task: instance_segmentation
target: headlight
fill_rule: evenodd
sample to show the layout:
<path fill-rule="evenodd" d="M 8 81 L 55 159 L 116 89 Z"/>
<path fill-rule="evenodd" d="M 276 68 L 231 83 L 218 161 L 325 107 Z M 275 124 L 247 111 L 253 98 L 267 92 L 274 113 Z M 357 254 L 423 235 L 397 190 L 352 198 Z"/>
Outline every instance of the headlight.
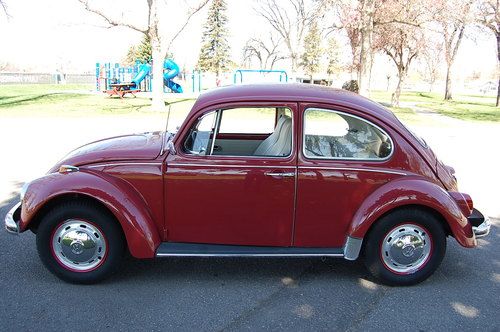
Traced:
<path fill-rule="evenodd" d="M 30 182 L 25 183 L 22 187 L 22 188 L 20 192 L 20 197 L 21 201 L 23 200 L 26 192 L 30 184 Z"/>

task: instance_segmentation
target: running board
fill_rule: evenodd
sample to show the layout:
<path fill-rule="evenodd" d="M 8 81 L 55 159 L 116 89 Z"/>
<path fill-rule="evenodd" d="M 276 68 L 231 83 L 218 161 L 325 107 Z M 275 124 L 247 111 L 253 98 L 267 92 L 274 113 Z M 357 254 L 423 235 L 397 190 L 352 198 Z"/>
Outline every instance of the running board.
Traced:
<path fill-rule="evenodd" d="M 197 257 L 319 257 L 344 257 L 344 248 L 308 248 L 286 247 L 273 247 L 251 246 L 226 245 L 208 244 L 186 243 L 162 242 L 156 252 L 156 257 L 170 257 L 174 256 Z"/>

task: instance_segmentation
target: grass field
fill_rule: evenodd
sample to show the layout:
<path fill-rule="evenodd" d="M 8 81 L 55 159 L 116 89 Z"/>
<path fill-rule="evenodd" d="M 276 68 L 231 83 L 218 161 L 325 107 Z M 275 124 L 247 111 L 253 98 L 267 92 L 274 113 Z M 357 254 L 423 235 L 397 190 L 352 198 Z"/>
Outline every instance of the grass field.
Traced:
<path fill-rule="evenodd" d="M 116 98 L 110 98 L 103 94 L 93 92 L 93 85 L 43 85 L 32 84 L 28 85 L 0 85 L 0 116 L 30 117 L 37 116 L 68 116 L 81 117 L 113 115 L 142 116 L 146 115 L 163 117 L 166 115 L 150 110 L 150 99 L 143 96 L 121 100 Z M 427 120 L 414 110 L 419 109 L 429 110 L 460 119 L 500 122 L 500 109 L 494 106 L 495 101 L 493 97 L 466 95 L 457 95 L 453 101 L 443 101 L 441 95 L 433 93 L 411 92 L 403 92 L 401 98 L 401 108 L 390 108 L 403 121 L 411 123 L 420 123 Z M 194 99 L 169 95 L 167 101 L 171 106 L 171 116 L 179 120 L 187 114 L 194 103 Z M 371 93 L 371 98 L 385 105 L 390 103 L 390 92 L 375 91 Z"/>
<path fill-rule="evenodd" d="M 442 94 L 422 92 L 403 92 L 401 98 L 401 106 L 410 109 L 416 107 L 426 110 L 437 112 L 444 115 L 464 120 L 472 120 L 485 121 L 500 122 L 500 108 L 495 106 L 495 96 L 473 95 L 455 95 L 453 100 L 444 102 Z M 391 96 L 390 92 L 375 91 L 371 93 L 371 98 L 379 102 L 386 104 L 390 103 Z M 396 114 L 399 110 L 395 109 Z"/>

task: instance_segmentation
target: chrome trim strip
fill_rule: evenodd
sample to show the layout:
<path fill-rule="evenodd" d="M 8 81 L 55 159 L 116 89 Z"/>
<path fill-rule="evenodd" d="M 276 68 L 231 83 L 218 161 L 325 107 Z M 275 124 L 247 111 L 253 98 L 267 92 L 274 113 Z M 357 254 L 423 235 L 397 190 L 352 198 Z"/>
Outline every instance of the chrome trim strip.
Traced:
<path fill-rule="evenodd" d="M 80 167 L 87 168 L 107 167 L 115 166 L 119 166 L 138 165 L 145 165 L 160 166 L 163 164 L 161 163 L 152 163 L 140 162 L 136 163 L 132 162 L 133 163 L 113 163 L 99 164 L 95 164 L 86 166 L 82 166 Z"/>
<path fill-rule="evenodd" d="M 215 126 L 213 130 L 213 136 L 211 140 L 211 144 L 209 152 L 209 155 L 213 155 L 214 147 L 215 147 L 215 143 L 217 139 L 217 135 L 220 127 L 222 112 L 220 109 L 216 111 L 216 113 Z"/>
<path fill-rule="evenodd" d="M 5 217 L 5 230 L 11 234 L 18 235 L 19 233 L 19 227 L 18 222 L 14 219 L 14 215 L 17 209 L 21 206 L 21 202 L 19 202 L 11 208 Z"/>
<path fill-rule="evenodd" d="M 359 256 L 362 246 L 363 239 L 361 238 L 356 238 L 349 236 L 348 235 L 344 248 L 344 255 L 343 255 L 346 260 L 356 260 Z"/>
<path fill-rule="evenodd" d="M 477 227 L 473 226 L 473 228 L 472 226 L 473 232 L 476 238 L 481 238 L 485 237 L 489 234 L 491 227 L 491 222 L 489 218 L 487 217 L 486 216 L 484 222 L 479 225 Z"/>
<path fill-rule="evenodd" d="M 361 168 L 341 167 L 334 167 L 314 166 L 299 166 L 299 170 L 302 169 L 318 169 L 333 170 L 337 170 L 358 171 L 363 171 L 368 172 L 383 173 L 399 175 L 405 176 L 409 174 L 406 173 L 397 171 L 378 169 Z"/>
<path fill-rule="evenodd" d="M 360 161 L 381 162 L 386 161 L 390 159 L 394 153 L 395 149 L 394 141 L 390 135 L 384 130 L 380 127 L 372 122 L 366 119 L 356 115 L 341 111 L 334 110 L 317 107 L 310 107 L 304 110 L 302 121 L 303 125 L 302 138 L 302 155 L 307 159 L 313 160 L 317 159 L 324 160 L 337 160 L 356 161 Z M 383 158 L 357 158 L 335 157 L 307 156 L 305 148 L 305 139 L 306 113 L 311 110 L 316 110 L 329 112 L 338 114 L 342 114 L 351 117 L 356 118 L 369 124 L 373 126 L 378 129 L 388 137 L 391 143 L 391 153 L 387 157 Z"/>
<path fill-rule="evenodd" d="M 167 165 L 167 169 L 173 167 L 209 167 L 230 168 L 260 168 L 281 169 L 294 169 L 297 167 L 293 165 L 287 166 L 278 166 L 260 165 L 262 166 L 256 165 L 227 165 L 221 164 L 199 164 L 177 163 L 170 163 L 168 164 Z"/>
<path fill-rule="evenodd" d="M 226 254 L 220 253 L 222 254 L 200 253 L 157 253 L 155 257 L 343 257 L 343 254 L 328 254 L 324 253 L 312 254 L 252 254 L 248 253 L 236 254 Z"/>

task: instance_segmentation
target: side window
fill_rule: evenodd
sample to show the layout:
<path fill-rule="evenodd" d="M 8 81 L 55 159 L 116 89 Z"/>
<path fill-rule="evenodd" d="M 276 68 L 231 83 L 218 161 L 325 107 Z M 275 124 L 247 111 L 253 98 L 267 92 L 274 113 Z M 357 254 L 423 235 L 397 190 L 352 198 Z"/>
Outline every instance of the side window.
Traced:
<path fill-rule="evenodd" d="M 235 108 L 223 110 L 219 133 L 224 134 L 224 133 L 257 134 L 271 134 L 274 130 L 276 118 L 276 108 L 272 107 L 249 107 L 247 108 Z"/>
<path fill-rule="evenodd" d="M 311 158 L 352 159 L 377 160 L 388 158 L 392 152 L 393 148 L 392 141 L 386 133 L 376 126 L 358 117 L 335 111 L 322 109 L 311 108 L 305 111 L 304 120 L 304 156 Z"/>
<path fill-rule="evenodd" d="M 184 139 L 184 151 L 189 154 L 202 155 L 272 157 L 286 157 L 290 155 L 292 148 L 292 138 L 293 130 L 291 109 L 284 107 L 243 107 L 218 110 L 206 114 L 198 119 Z"/>
<path fill-rule="evenodd" d="M 209 143 L 215 127 L 216 113 L 215 111 L 208 113 L 198 119 L 198 121 L 191 129 L 187 137 L 184 142 L 184 149 L 186 153 L 192 154 L 203 155 L 207 154 L 209 147 Z"/>

